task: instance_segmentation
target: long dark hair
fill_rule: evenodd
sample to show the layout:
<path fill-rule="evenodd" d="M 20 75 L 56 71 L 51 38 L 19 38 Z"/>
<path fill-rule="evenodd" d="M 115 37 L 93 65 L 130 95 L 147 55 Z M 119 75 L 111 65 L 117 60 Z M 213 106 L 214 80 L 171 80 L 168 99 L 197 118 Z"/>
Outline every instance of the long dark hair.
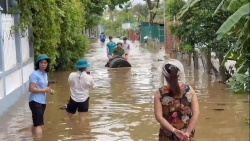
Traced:
<path fill-rule="evenodd" d="M 48 64 L 45 70 L 45 72 L 49 72 L 51 70 L 49 68 L 50 64 L 50 60 L 48 59 L 44 59 L 46 60 Z M 35 70 L 39 70 L 39 65 L 40 61 L 43 61 L 41 60 L 39 61 L 35 64 Z"/>
<path fill-rule="evenodd" d="M 165 67 L 165 68 L 169 74 L 171 76 L 167 77 L 166 76 L 166 80 L 169 86 L 169 89 L 173 96 L 180 96 L 181 94 L 180 86 L 179 85 L 178 80 L 178 76 L 177 74 L 179 70 L 176 66 L 170 64 L 166 64 Z"/>

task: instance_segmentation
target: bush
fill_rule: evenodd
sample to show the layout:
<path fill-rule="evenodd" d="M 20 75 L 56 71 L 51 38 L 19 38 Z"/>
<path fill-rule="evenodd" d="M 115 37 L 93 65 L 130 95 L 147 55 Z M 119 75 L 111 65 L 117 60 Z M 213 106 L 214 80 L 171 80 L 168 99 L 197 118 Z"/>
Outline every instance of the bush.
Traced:
<path fill-rule="evenodd" d="M 45 53 L 52 59 L 51 68 L 54 69 L 67 70 L 73 68 L 75 62 L 78 58 L 83 57 L 85 51 L 88 45 L 88 39 L 81 33 L 84 26 L 86 22 L 85 18 L 86 14 L 85 12 L 84 5 L 88 2 L 81 0 L 46 0 L 40 1 L 28 0 L 20 1 L 20 4 L 18 8 L 21 12 L 19 27 L 24 31 L 29 27 L 31 28 L 34 34 L 33 40 L 35 55 L 35 57 L 41 53 Z"/>
<path fill-rule="evenodd" d="M 60 57 L 58 57 L 56 61 L 57 63 L 56 70 L 68 70 L 73 69 L 75 68 L 75 64 L 77 60 L 83 57 L 84 57 L 85 52 L 89 45 L 89 41 L 87 37 L 87 36 L 79 34 L 80 35 L 76 35 L 74 39 L 74 42 L 68 45 L 67 50 L 59 50 Z"/>

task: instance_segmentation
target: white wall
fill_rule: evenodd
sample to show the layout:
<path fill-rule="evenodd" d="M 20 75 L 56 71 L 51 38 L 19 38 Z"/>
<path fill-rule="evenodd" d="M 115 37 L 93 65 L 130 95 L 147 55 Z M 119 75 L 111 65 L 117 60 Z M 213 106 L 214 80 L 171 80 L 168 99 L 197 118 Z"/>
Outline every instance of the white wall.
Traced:
<path fill-rule="evenodd" d="M 33 57 L 31 57 L 30 52 L 30 51 L 28 31 L 27 29 L 25 33 L 23 33 L 24 37 L 20 37 L 14 35 L 18 34 L 13 31 L 12 32 L 12 28 L 15 24 L 14 23 L 14 16 L 9 14 L 2 14 L 0 21 L 0 23 L 2 27 L 0 32 L 2 37 L 0 47 L 0 55 L 3 55 L 3 59 L 0 58 L 1 63 L 0 64 L 3 64 L 4 68 L 4 69 L 0 74 L 0 105 L 4 108 L 0 110 L 5 110 L 5 106 L 6 108 L 10 106 L 15 101 L 11 101 L 26 92 L 28 91 L 27 86 L 28 85 L 25 86 L 29 80 L 29 76 L 34 70 L 34 66 Z M 21 44 L 18 45 L 16 41 L 20 41 Z M 17 48 L 21 52 L 16 52 Z M 6 101 L 6 96 L 8 96 L 7 100 L 9 101 Z M 0 111 L 0 117 L 2 112 Z M 19 58 L 22 60 L 17 60 Z M 22 63 L 17 63 L 17 62 L 21 62 Z"/>
<path fill-rule="evenodd" d="M 3 84 L 3 80 L 4 79 L 0 78 L 0 98 L 1 100 L 4 96 L 4 84 L 3 86 L 4 82 Z"/>
<path fill-rule="evenodd" d="M 21 38 L 21 45 L 22 49 L 21 47 L 22 51 L 22 61 L 26 61 L 30 58 L 29 45 L 29 39 L 27 35 L 28 35 L 28 30 L 26 30 L 24 34 L 25 36 Z"/>
<path fill-rule="evenodd" d="M 22 87 L 22 80 L 21 69 L 19 69 L 6 76 L 5 77 L 6 95 L 8 95 L 16 89 L 20 87 L 21 85 Z"/>
<path fill-rule="evenodd" d="M 3 41 L 3 50 L 4 62 L 5 70 L 8 70 L 12 68 L 16 65 L 17 62 L 16 57 L 16 50 L 15 39 L 15 35 L 11 29 L 12 26 L 14 26 L 14 19 L 12 15 L 8 14 L 3 14 L 2 17 L 2 30 L 3 28 L 1 35 L 2 33 Z"/>

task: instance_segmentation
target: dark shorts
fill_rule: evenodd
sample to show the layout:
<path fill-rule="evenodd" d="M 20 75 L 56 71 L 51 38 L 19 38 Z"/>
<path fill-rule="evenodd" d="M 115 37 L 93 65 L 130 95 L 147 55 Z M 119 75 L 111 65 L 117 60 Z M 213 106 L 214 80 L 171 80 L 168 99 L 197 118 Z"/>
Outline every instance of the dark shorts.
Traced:
<path fill-rule="evenodd" d="M 89 98 L 88 98 L 83 102 L 78 102 L 74 101 L 70 96 L 70 99 L 67 105 L 67 109 L 65 110 L 69 113 L 74 114 L 76 113 L 76 110 L 78 110 L 78 112 L 88 112 L 89 104 Z"/>
<path fill-rule="evenodd" d="M 108 56 L 112 56 L 112 53 L 109 52 L 107 55 Z"/>
<path fill-rule="evenodd" d="M 39 126 L 44 125 L 44 113 L 46 108 L 46 104 L 42 104 L 34 101 L 30 101 L 29 104 L 30 109 L 32 113 L 33 126 L 35 127 Z"/>

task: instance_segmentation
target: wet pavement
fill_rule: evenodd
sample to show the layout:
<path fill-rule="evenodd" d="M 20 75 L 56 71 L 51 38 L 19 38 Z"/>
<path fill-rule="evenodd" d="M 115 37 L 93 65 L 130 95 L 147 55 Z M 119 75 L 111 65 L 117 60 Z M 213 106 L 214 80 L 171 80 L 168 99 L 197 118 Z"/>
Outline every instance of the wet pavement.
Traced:
<path fill-rule="evenodd" d="M 43 128 L 43 141 L 61 141 L 65 140 L 86 141 L 157 141 L 159 125 L 154 118 L 153 107 L 153 97 L 158 87 L 160 74 L 160 67 L 164 61 L 157 61 L 163 58 L 164 54 L 164 50 L 159 48 L 140 47 L 138 42 L 131 43 L 132 48 L 129 59 L 132 68 L 109 69 L 104 67 L 107 60 L 105 46 L 98 43 L 94 43 L 85 58 L 90 62 L 91 67 L 89 69 L 95 80 L 97 87 L 90 92 L 90 107 L 87 122 L 82 125 L 78 121 L 77 113 L 74 118 L 76 122 L 65 123 L 63 119 L 65 115 L 65 111 L 60 109 L 68 101 L 70 94 L 67 79 L 70 72 L 56 72 L 49 75 L 50 79 L 59 82 L 50 86 L 57 92 L 53 96 L 47 95 L 48 101 L 47 108 L 45 114 L 45 124 Z M 185 65 L 186 77 L 187 82 L 194 88 L 198 95 L 201 113 L 197 124 L 195 141 L 249 141 L 249 128 L 244 119 L 249 116 L 249 103 L 241 102 L 248 97 L 245 95 L 233 95 L 226 91 L 226 86 L 217 82 L 214 82 L 214 78 L 206 75 L 203 71 L 195 71 L 189 66 Z M 32 123 L 31 118 L 31 114 L 28 105 L 28 94 L 26 94 L 6 113 L 0 118 L 0 141 L 32 141 L 30 129 Z"/>

